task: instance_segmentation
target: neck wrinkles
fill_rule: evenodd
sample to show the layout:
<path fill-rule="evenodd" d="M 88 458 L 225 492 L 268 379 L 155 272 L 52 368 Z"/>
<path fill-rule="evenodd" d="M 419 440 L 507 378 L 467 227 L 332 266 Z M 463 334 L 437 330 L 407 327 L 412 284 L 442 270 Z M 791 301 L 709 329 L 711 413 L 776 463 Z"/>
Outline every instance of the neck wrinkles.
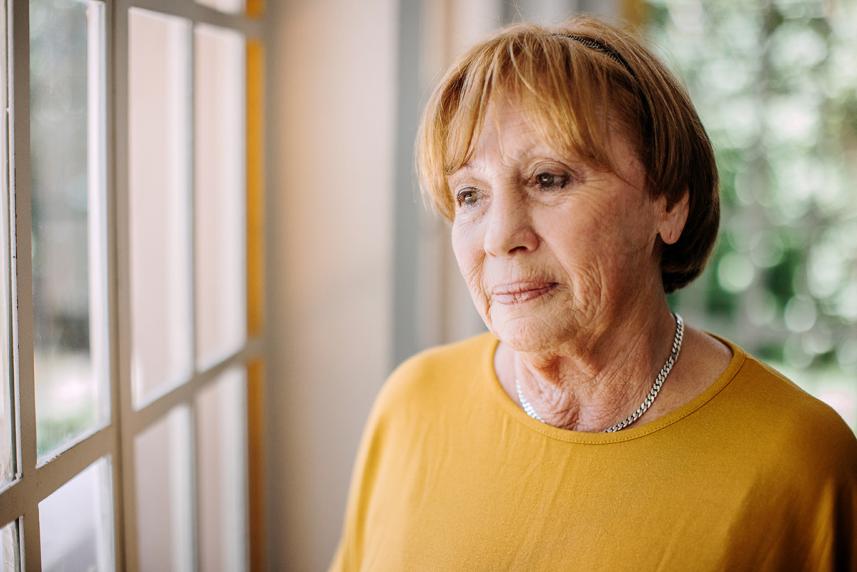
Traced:
<path fill-rule="evenodd" d="M 511 352 L 514 375 L 519 381 L 527 398 L 546 422 L 560 428 L 579 431 L 600 431 L 625 418 L 637 408 L 649 391 L 655 378 L 669 355 L 675 330 L 675 323 L 664 300 L 661 308 L 636 313 L 621 323 L 607 328 L 585 347 L 567 345 L 555 352 L 537 353 Z"/>

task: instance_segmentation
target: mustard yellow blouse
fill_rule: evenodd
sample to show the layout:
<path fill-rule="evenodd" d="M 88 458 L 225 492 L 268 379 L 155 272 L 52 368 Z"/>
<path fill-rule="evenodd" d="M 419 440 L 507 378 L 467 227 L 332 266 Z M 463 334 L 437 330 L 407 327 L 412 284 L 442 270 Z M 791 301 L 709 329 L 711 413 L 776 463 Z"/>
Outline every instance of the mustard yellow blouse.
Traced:
<path fill-rule="evenodd" d="M 715 570 L 857 570 L 857 439 L 836 412 L 728 341 L 734 355 L 727 369 L 705 392 L 686 405 L 653 422 L 611 434 L 574 432 L 545 425 L 528 417 L 503 391 L 492 366 L 497 339 L 486 334 L 458 343 L 424 352 L 398 367 L 381 391 L 368 421 L 354 471 L 342 537 L 330 569 L 336 571 L 580 570 L 584 571 Z"/>

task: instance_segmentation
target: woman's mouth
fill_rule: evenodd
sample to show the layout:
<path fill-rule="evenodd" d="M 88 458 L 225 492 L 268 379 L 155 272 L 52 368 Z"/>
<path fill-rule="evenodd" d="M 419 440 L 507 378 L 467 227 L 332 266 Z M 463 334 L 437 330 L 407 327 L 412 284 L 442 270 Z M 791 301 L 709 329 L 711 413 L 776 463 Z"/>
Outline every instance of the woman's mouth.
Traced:
<path fill-rule="evenodd" d="M 557 285 L 557 283 L 547 282 L 520 282 L 518 283 L 506 284 L 493 288 L 492 295 L 494 301 L 503 304 L 517 304 L 538 298 L 553 290 Z"/>

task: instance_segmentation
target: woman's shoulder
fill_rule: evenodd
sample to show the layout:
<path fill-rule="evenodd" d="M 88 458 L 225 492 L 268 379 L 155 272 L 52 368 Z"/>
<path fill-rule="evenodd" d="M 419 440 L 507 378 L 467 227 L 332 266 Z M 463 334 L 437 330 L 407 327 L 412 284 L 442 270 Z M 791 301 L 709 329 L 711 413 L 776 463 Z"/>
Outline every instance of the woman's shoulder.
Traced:
<path fill-rule="evenodd" d="M 730 386 L 743 414 L 744 423 L 752 428 L 751 432 L 758 436 L 760 446 L 770 449 L 777 457 L 782 465 L 794 468 L 800 467 L 809 474 L 846 469 L 857 476 L 857 437 L 840 415 L 831 406 L 810 394 L 780 372 L 749 354 L 736 377 Z"/>
<path fill-rule="evenodd" d="M 434 397 L 443 398 L 446 393 L 456 389 L 462 389 L 461 384 L 463 380 L 472 380 L 484 375 L 484 365 L 494 350 L 496 338 L 487 332 L 462 340 L 426 349 L 405 360 L 391 374 L 386 381 L 378 398 L 380 402 L 422 400 Z"/>
<path fill-rule="evenodd" d="M 765 410 L 776 415 L 782 421 L 790 420 L 799 426 L 809 425 L 817 430 L 836 433 L 842 433 L 854 438 L 853 433 L 839 414 L 828 404 L 809 393 L 794 381 L 770 365 L 751 355 L 748 355 L 740 374 L 746 381 L 750 395 L 766 404 Z M 789 414 L 784 418 L 783 413 Z"/>
<path fill-rule="evenodd" d="M 478 360 L 487 351 L 492 351 L 497 340 L 489 331 L 464 339 L 426 349 L 408 358 L 397 367 L 391 376 L 405 375 L 432 369 L 455 367 L 465 364 L 473 363 L 474 359 Z"/>

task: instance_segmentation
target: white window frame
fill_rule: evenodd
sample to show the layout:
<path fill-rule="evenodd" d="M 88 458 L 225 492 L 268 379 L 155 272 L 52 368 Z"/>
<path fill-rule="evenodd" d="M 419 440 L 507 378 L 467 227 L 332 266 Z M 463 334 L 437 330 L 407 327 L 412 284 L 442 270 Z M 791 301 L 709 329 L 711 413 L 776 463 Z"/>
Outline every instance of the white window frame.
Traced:
<path fill-rule="evenodd" d="M 38 504 L 98 459 L 109 456 L 111 468 L 115 570 L 138 570 L 137 524 L 134 445 L 135 437 L 176 407 L 185 404 L 191 412 L 191 432 L 194 426 L 195 396 L 222 373 L 235 365 L 246 369 L 252 361 L 264 360 L 265 331 L 249 338 L 240 350 L 203 371 L 194 371 L 191 378 L 135 411 L 133 404 L 130 369 L 130 325 L 128 203 L 128 11 L 132 6 L 188 19 L 192 24 L 203 23 L 239 31 L 247 41 L 265 41 L 264 19 L 222 13 L 189 0 L 105 0 L 105 93 L 106 189 L 107 291 L 106 295 L 110 421 L 40 466 L 37 451 L 34 373 L 34 328 L 31 251 L 31 200 L 29 114 L 29 1 L 1 0 L 7 15 L 8 74 L 9 134 L 7 179 L 9 192 L 11 267 L 11 317 L 12 347 L 1 351 L 11 351 L 16 469 L 17 479 L 0 491 L 0 528 L 18 519 L 22 570 L 41 570 L 41 549 Z M 191 511 L 197 513 L 196 499 L 191 499 Z M 194 539 L 194 551 L 198 551 L 198 542 Z"/>

